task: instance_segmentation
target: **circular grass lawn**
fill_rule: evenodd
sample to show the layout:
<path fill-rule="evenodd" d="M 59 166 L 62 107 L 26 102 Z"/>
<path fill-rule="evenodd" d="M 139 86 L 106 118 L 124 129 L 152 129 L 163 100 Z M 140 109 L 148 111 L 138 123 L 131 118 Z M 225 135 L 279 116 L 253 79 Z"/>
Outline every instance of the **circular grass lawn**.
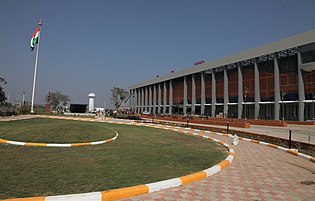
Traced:
<path fill-rule="evenodd" d="M 34 119 L 6 122 L 0 122 L 0 138 L 17 141 L 61 143 L 83 142 L 103 140 L 116 136 L 112 129 L 119 133 L 118 139 L 111 143 L 93 146 L 64 148 L 44 147 L 29 147 L 0 144 L 0 173 L 0 199 L 20 197 L 42 196 L 100 191 L 160 181 L 185 175 L 206 169 L 222 161 L 227 155 L 227 149 L 221 145 L 204 139 L 172 131 L 145 127 L 123 125 L 103 123 L 48 119 Z"/>

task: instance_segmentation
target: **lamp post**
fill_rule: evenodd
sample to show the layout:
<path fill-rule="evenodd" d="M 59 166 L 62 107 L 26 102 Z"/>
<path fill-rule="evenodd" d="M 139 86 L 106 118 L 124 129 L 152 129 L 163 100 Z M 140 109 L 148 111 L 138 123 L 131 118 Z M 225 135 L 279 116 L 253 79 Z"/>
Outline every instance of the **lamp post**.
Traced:
<path fill-rule="evenodd" d="M 25 103 L 25 92 L 23 92 L 22 99 L 22 104 L 24 107 Z"/>
<path fill-rule="evenodd" d="M 248 89 L 246 86 L 244 89 L 245 93 L 244 91 L 244 102 L 245 100 L 244 104 L 245 102 L 244 113 L 244 119 L 246 123 L 247 114 L 246 105 L 246 103 L 247 99 L 246 101 L 248 90 Z"/>
<path fill-rule="evenodd" d="M 284 120 L 284 104 L 283 99 L 284 101 L 284 95 L 285 97 L 286 93 L 283 89 L 281 92 L 282 96 L 281 94 L 282 109 L 282 123 Z"/>

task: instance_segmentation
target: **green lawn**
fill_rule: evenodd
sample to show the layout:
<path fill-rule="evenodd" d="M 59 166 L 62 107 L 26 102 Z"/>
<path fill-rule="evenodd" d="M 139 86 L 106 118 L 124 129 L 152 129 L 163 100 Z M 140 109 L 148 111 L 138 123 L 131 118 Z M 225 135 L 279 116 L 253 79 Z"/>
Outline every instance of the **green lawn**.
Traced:
<path fill-rule="evenodd" d="M 5 122 L 0 122 L 0 138 L 10 140 L 30 142 L 45 143 L 65 143 L 86 142 L 97 141 L 111 138 L 115 136 L 114 130 L 109 129 L 108 125 L 91 123 L 89 122 L 82 122 L 62 120 L 41 119 L 37 119 L 25 120 Z"/>
<path fill-rule="evenodd" d="M 153 182 L 182 176 L 208 168 L 222 161 L 227 155 L 226 148 L 211 141 L 176 132 L 152 128 L 114 124 L 48 119 L 31 119 L 22 121 L 0 122 L 0 138 L 14 140 L 38 142 L 56 142 L 60 143 L 94 141 L 111 138 L 115 135 L 110 128 L 115 129 L 119 134 L 118 139 L 111 143 L 101 145 L 69 148 L 37 147 L 30 147 L 7 145 L 0 144 L 0 199 L 19 197 L 41 196 L 99 191 Z"/>

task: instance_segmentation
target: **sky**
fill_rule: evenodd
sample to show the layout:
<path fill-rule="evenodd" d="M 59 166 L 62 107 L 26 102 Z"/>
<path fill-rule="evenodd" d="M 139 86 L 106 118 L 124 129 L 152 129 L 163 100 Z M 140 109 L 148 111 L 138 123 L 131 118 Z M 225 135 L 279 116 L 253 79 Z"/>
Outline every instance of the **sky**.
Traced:
<path fill-rule="evenodd" d="M 3 86 L 9 100 L 12 104 L 22 100 L 22 95 L 25 91 L 26 101 L 31 101 L 32 86 L 36 51 L 31 52 L 29 45 L 31 36 L 37 28 L 39 20 L 43 21 L 39 51 L 38 67 L 36 84 L 35 103 L 40 104 L 45 103 L 44 97 L 50 92 L 59 91 L 69 96 L 72 103 L 88 103 L 88 94 L 93 91 L 96 95 L 95 106 L 109 108 L 114 106 L 110 103 L 112 87 L 119 87 L 127 90 L 129 86 L 164 75 L 169 74 L 172 70 L 176 71 L 192 67 L 195 62 L 202 60 L 211 61 L 300 33 L 315 29 L 315 0 L 236 0 L 134 0 L 58 0 L 50 1 L 30 0 L 26 1 L 18 0 L 0 0 L 0 76 L 6 78 L 7 84 Z"/>

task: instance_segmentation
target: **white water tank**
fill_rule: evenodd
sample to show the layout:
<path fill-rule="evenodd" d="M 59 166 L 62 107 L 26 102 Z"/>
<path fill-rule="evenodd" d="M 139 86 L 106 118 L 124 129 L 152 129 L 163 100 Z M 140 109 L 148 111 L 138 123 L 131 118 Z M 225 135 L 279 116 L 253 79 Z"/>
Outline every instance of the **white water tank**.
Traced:
<path fill-rule="evenodd" d="M 93 111 L 94 107 L 94 103 L 95 95 L 94 93 L 90 93 L 88 94 L 89 100 L 89 109 L 88 107 L 89 112 Z"/>

